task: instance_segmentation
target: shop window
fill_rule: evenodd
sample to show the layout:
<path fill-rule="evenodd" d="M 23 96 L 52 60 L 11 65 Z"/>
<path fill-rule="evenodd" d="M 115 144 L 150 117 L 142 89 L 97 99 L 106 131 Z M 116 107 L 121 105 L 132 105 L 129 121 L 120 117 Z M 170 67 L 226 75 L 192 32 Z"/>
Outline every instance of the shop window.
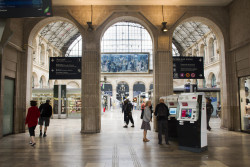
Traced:
<path fill-rule="evenodd" d="M 250 76 L 246 77 L 244 77 L 240 78 L 239 82 L 240 94 L 240 106 L 241 124 L 241 130 L 243 131 L 250 132 L 250 94 Z"/>

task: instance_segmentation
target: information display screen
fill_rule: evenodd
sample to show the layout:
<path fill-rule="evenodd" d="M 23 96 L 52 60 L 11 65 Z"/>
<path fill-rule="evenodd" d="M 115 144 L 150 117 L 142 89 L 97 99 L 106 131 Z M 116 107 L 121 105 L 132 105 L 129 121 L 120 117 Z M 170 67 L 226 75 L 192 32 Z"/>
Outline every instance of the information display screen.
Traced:
<path fill-rule="evenodd" d="M 52 5 L 51 0 L 0 0 L 0 18 L 10 18 L 29 17 L 37 17 L 48 16 L 52 16 Z"/>
<path fill-rule="evenodd" d="M 172 115 L 176 115 L 177 108 L 170 108 L 169 112 L 171 116 Z"/>
<path fill-rule="evenodd" d="M 181 112 L 181 117 L 182 119 L 186 119 L 186 118 L 190 119 L 192 115 L 192 109 L 182 109 Z"/>

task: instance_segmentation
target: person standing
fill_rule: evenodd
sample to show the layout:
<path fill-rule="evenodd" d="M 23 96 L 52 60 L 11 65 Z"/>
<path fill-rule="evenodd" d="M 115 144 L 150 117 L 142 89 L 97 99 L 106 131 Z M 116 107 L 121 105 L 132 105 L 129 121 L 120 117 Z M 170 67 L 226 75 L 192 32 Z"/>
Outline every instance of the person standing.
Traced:
<path fill-rule="evenodd" d="M 125 126 L 122 127 L 127 128 L 129 123 L 129 120 L 132 124 L 131 128 L 132 127 L 134 127 L 134 121 L 132 116 L 132 112 L 133 106 L 127 98 L 124 102 L 124 104 L 122 108 L 122 112 L 124 113 L 124 118 Z"/>
<path fill-rule="evenodd" d="M 143 103 L 141 105 L 141 117 L 139 118 L 143 119 L 144 112 L 145 106 L 145 102 L 143 100 Z"/>
<path fill-rule="evenodd" d="M 51 100 L 46 100 L 46 103 L 40 105 L 39 109 L 40 111 L 39 126 L 40 124 L 40 137 L 42 137 L 42 130 L 43 124 L 45 124 L 43 137 L 46 137 L 47 127 L 48 127 L 50 122 L 50 118 L 52 114 L 52 108 L 50 104 L 49 105 L 50 101 Z"/>
<path fill-rule="evenodd" d="M 169 113 L 168 106 L 164 103 L 164 99 L 160 99 L 159 102 L 161 103 L 157 104 L 154 115 L 157 116 L 158 130 L 158 144 L 162 145 L 162 132 L 164 129 L 165 137 L 165 141 L 167 145 L 169 145 L 168 132 L 168 116 L 170 115 Z"/>
<path fill-rule="evenodd" d="M 217 103 L 216 115 L 219 119 L 221 116 L 221 106 L 219 100 Z"/>
<path fill-rule="evenodd" d="M 206 98 L 206 104 L 207 118 L 207 130 L 211 131 L 211 128 L 209 124 L 210 119 L 212 114 L 214 110 L 214 109 L 211 103 L 212 100 L 210 98 Z"/>
<path fill-rule="evenodd" d="M 151 107 L 151 101 L 147 101 L 145 107 L 144 112 L 143 119 L 141 127 L 141 129 L 145 130 L 143 132 L 143 142 L 148 142 L 151 140 L 147 139 L 147 130 L 151 130 L 150 121 L 152 121 L 151 112 L 150 105 Z"/>
<path fill-rule="evenodd" d="M 30 103 L 31 107 L 28 110 L 27 117 L 26 115 L 25 125 L 28 124 L 29 131 L 30 135 L 30 144 L 31 146 L 35 146 L 36 145 L 35 138 L 35 129 L 38 123 L 38 119 L 40 116 L 40 112 L 37 106 L 37 102 L 35 101 L 30 101 Z"/>

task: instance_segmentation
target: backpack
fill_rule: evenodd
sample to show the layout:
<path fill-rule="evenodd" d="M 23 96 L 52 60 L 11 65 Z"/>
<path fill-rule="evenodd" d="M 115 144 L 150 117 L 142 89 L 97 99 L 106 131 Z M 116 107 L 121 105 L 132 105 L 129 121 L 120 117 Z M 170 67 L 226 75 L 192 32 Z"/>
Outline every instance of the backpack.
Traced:
<path fill-rule="evenodd" d="M 158 112 L 158 116 L 163 117 L 167 117 L 168 116 L 167 112 L 168 114 L 167 108 L 163 105 L 159 105 Z"/>

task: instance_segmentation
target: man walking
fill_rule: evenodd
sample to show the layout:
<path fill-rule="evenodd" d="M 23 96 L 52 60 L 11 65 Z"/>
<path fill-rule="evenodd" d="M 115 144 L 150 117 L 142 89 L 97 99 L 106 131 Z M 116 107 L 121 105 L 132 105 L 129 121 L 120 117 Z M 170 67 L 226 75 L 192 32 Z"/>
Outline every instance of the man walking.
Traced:
<path fill-rule="evenodd" d="M 40 105 L 39 109 L 40 111 L 39 126 L 40 124 L 40 137 L 42 137 L 42 131 L 43 123 L 45 123 L 44 132 L 43 137 L 46 137 L 47 127 L 48 127 L 50 122 L 50 118 L 52 114 L 52 108 L 50 104 L 49 105 L 50 101 L 51 100 L 46 100 L 46 103 Z"/>
<path fill-rule="evenodd" d="M 207 130 L 211 131 L 211 128 L 209 124 L 210 119 L 212 114 L 214 110 L 214 109 L 211 103 L 212 100 L 209 98 L 206 99 L 206 104 L 207 118 Z"/>
<path fill-rule="evenodd" d="M 161 103 L 157 104 L 155 111 L 155 116 L 157 116 L 158 130 L 158 140 L 159 140 L 158 144 L 162 145 L 162 132 L 164 129 L 165 137 L 165 141 L 167 145 L 169 145 L 168 138 L 168 119 L 169 113 L 168 106 L 165 105 L 164 100 L 165 99 L 160 99 L 159 102 Z"/>
<path fill-rule="evenodd" d="M 132 126 L 130 127 L 134 127 L 134 121 L 132 116 L 132 112 L 133 106 L 127 98 L 127 101 L 126 99 L 122 108 L 122 112 L 124 113 L 124 118 L 125 126 L 122 127 L 127 128 L 130 120 L 131 124 L 132 122 Z"/>

